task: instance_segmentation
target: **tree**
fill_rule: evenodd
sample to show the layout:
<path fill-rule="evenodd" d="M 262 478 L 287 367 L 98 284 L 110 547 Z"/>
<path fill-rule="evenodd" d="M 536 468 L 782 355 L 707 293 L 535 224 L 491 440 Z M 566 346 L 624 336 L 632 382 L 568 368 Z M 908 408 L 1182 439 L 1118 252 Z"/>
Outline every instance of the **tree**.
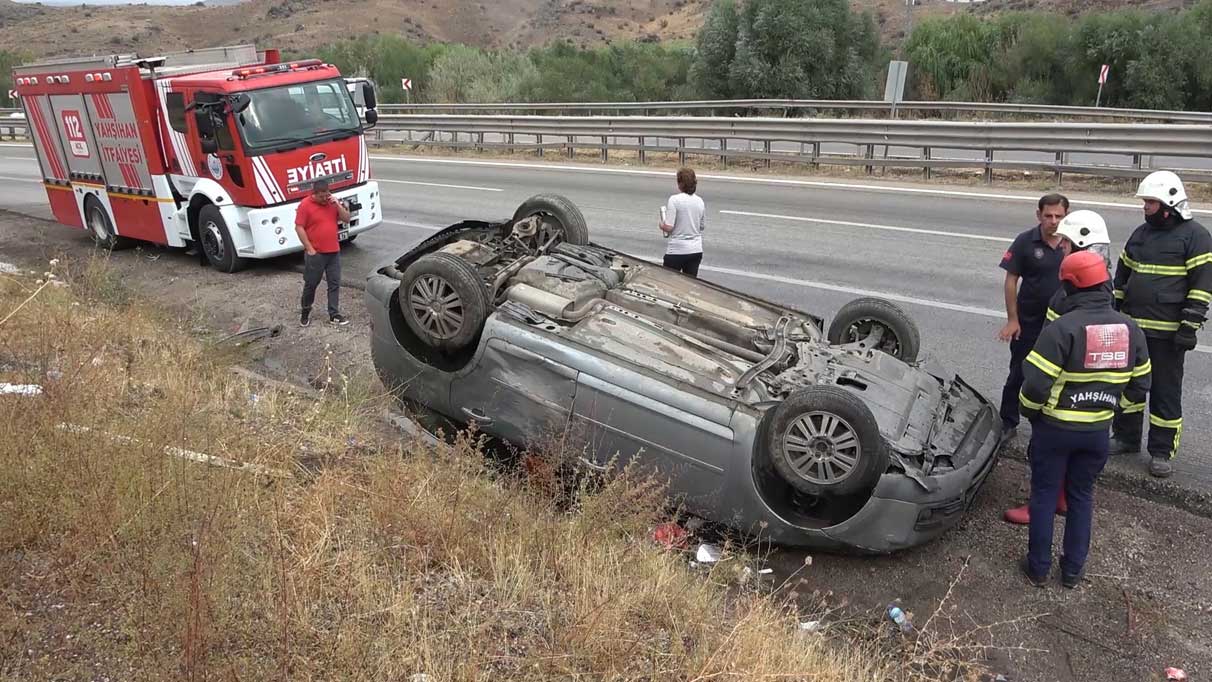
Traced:
<path fill-rule="evenodd" d="M 728 53 L 719 43 L 728 34 L 731 15 L 727 0 L 720 0 L 711 12 L 716 20 L 705 25 L 699 36 L 700 51 L 698 56 L 700 83 L 710 88 L 703 91 L 705 96 L 717 96 L 723 91 L 735 97 L 848 99 L 865 97 L 872 90 L 875 62 L 881 51 L 873 20 L 868 14 L 856 15 L 850 9 L 847 0 L 747 0 L 738 14 L 734 52 L 728 66 L 728 80 L 721 85 L 722 61 Z"/>
<path fill-rule="evenodd" d="M 711 99 L 732 99 L 736 95 L 730 76 L 730 67 L 735 57 L 738 37 L 739 19 L 735 0 L 718 0 L 713 4 L 697 38 L 697 56 L 693 71 L 693 81 L 704 98 Z"/>

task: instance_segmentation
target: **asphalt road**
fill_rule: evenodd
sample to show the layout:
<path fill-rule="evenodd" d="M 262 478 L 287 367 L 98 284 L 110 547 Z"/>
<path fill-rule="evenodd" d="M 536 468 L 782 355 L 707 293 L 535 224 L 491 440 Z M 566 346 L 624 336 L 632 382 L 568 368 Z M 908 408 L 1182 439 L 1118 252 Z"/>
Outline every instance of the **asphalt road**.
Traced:
<path fill-rule="evenodd" d="M 924 185 L 884 185 L 842 181 L 719 176 L 701 175 L 699 189 L 709 209 L 702 277 L 761 297 L 830 318 L 843 303 L 861 295 L 877 295 L 897 301 L 920 325 L 924 351 L 953 367 L 991 400 L 999 400 L 1009 349 L 994 337 L 1002 322 L 1000 257 L 1015 234 L 1034 224 L 1035 197 L 1015 191 L 984 191 Z M 672 173 L 618 168 L 549 166 L 540 163 L 375 157 L 374 174 L 382 184 L 386 222 L 346 250 L 345 273 L 365 271 L 402 253 L 435 230 L 466 218 L 504 219 L 530 194 L 553 192 L 569 196 L 586 214 L 594 241 L 644 258 L 659 259 L 665 245 L 656 226 L 658 208 L 674 188 Z M 1202 346 L 1188 357 L 1183 442 L 1176 475 L 1207 491 L 1212 482 L 1212 396 L 1212 340 L 1205 331 Z M 50 214 L 29 147 L 0 146 L 0 207 L 48 219 Z M 1074 202 L 1074 208 L 1094 208 L 1105 217 L 1118 247 L 1143 217 L 1134 199 Z M 1197 210 L 1197 217 L 1207 222 L 1212 211 Z"/>

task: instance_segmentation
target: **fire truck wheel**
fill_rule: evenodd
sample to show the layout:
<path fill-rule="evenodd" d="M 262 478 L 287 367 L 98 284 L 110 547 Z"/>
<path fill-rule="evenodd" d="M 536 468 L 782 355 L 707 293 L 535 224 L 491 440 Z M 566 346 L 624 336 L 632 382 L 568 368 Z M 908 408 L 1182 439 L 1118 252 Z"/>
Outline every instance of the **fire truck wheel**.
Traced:
<path fill-rule="evenodd" d="M 223 272 L 232 273 L 243 269 L 248 263 L 248 259 L 238 256 L 225 221 L 218 208 L 212 205 L 206 205 L 198 212 L 198 234 L 202 249 L 207 259 L 214 268 Z"/>
<path fill-rule="evenodd" d="M 86 211 L 88 228 L 97 246 L 106 250 L 118 250 L 127 248 L 133 244 L 131 239 L 118 236 L 111 220 L 102 205 L 90 196 L 86 201 Z"/>

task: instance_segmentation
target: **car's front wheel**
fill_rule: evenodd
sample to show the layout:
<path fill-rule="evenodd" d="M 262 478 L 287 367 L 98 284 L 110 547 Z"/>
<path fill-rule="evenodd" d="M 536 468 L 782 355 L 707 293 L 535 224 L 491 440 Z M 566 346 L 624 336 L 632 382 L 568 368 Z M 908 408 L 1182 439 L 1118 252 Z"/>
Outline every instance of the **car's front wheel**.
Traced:
<path fill-rule="evenodd" d="M 902 309 L 887 300 L 869 297 L 854 300 L 844 305 L 833 319 L 826 335 L 831 344 L 843 344 L 862 343 L 893 356 L 905 362 L 915 362 L 920 352 L 920 333 L 915 323 Z"/>
<path fill-rule="evenodd" d="M 420 257 L 405 270 L 400 286 L 399 305 L 404 318 L 410 329 L 429 347 L 449 352 L 460 350 L 473 343 L 478 336 L 487 317 L 489 304 L 485 287 L 475 268 L 465 261 L 451 254 L 437 252 Z"/>
<path fill-rule="evenodd" d="M 780 404 L 769 410 L 764 416 L 757 451 L 789 485 L 804 494 L 822 496 L 842 496 L 870 490 L 888 466 L 889 458 L 873 415 L 860 398 L 844 389 L 834 386 L 811 386 L 795 390 Z"/>

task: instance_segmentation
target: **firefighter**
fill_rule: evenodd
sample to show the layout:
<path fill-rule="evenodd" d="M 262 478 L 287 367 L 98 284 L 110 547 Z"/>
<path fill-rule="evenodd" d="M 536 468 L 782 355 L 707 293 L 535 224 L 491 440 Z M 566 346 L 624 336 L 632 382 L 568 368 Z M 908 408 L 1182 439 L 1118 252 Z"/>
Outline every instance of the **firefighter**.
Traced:
<path fill-rule="evenodd" d="M 1087 251 L 1098 253 L 1109 273 L 1111 269 L 1109 234 L 1104 220 L 1098 213 L 1088 210 L 1079 210 L 1066 215 L 1057 226 L 1056 233 L 1060 238 L 1062 250 L 1067 254 Z M 1057 319 L 1069 309 L 1071 303 L 1066 290 L 1062 285 L 1053 295 L 1047 307 L 1044 326 Z M 1004 520 L 1012 524 L 1025 525 L 1029 524 L 1029 504 L 1024 504 L 1007 510 L 1004 514 Z M 1063 515 L 1067 513 L 1067 503 L 1063 486 L 1057 500 L 1056 513 Z M 1111 293 L 1110 273 L 1102 286 Z"/>
<path fill-rule="evenodd" d="M 1067 294 L 1068 311 L 1046 327 L 1024 363 L 1024 383 L 1020 395 L 1020 409 L 1032 425 L 1030 453 L 1031 482 L 1028 554 L 1019 567 L 1032 585 L 1044 587 L 1052 563 L 1053 513 L 1062 485 L 1068 501 L 1061 564 L 1061 583 L 1067 589 L 1079 585 L 1090 544 L 1094 484 L 1107 461 L 1110 445 L 1110 427 L 1117 405 L 1142 402 L 1150 384 L 1150 362 L 1145 334 L 1130 317 L 1114 310 L 1112 293 L 1104 286 L 1110 277 L 1103 259 L 1096 252 L 1084 251 L 1068 255 L 1061 264 L 1060 278 Z"/>
<path fill-rule="evenodd" d="M 1185 189 L 1178 175 L 1168 171 L 1156 171 L 1143 179 L 1136 194 L 1144 203 L 1145 223 L 1139 226 L 1128 239 L 1117 263 L 1113 292 L 1120 310 L 1129 316 L 1144 330 L 1154 366 L 1153 388 L 1148 396 L 1149 428 L 1147 450 L 1151 458 L 1149 470 L 1153 476 L 1163 478 L 1173 474 L 1172 460 L 1179 449 L 1182 430 L 1182 388 L 1185 354 L 1197 346 L 1197 332 L 1204 324 L 1212 294 L 1212 237 L 1204 226 L 1193 220 Z M 1125 404 L 1115 420 L 1112 454 L 1132 454 L 1140 452 L 1143 427 L 1144 403 Z"/>

